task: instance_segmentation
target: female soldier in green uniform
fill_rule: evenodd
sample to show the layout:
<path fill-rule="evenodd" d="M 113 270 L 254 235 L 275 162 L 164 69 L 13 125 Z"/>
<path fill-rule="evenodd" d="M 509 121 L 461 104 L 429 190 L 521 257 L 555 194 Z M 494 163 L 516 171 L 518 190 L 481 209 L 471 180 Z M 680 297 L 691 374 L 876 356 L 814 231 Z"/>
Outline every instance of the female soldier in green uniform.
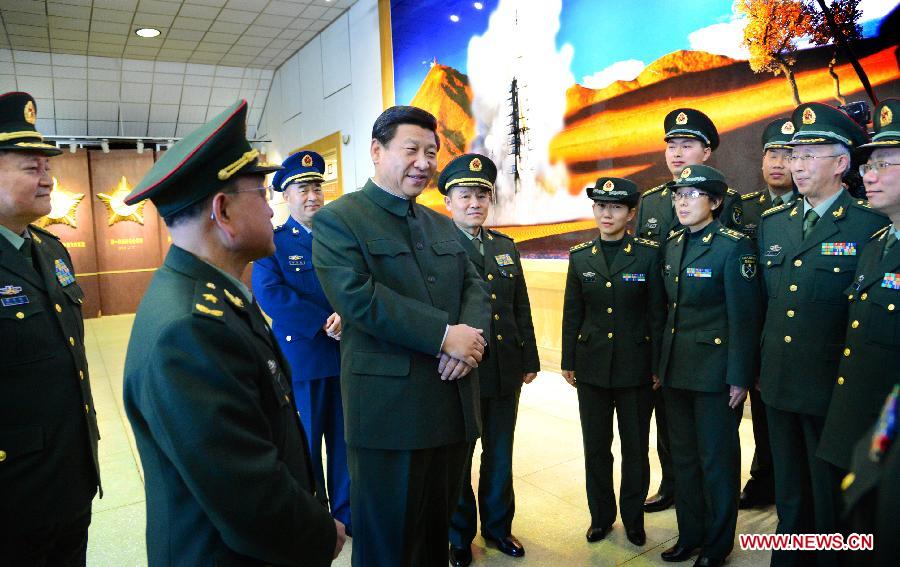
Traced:
<path fill-rule="evenodd" d="M 659 245 L 652 241 L 626 235 L 626 224 L 634 218 L 639 195 L 636 185 L 627 179 L 602 177 L 586 193 L 594 202 L 593 208 L 600 234 L 598 239 L 571 248 L 562 325 L 562 373 L 569 384 L 577 388 L 585 454 L 586 486 L 591 522 L 585 537 L 590 543 L 603 539 L 611 529 L 617 513 L 613 483 L 613 457 L 610 450 L 613 436 L 613 411 L 617 414 L 622 450 L 622 468 L 619 504 L 628 539 L 636 546 L 646 543 L 642 508 L 649 486 L 648 440 L 652 398 L 652 379 L 656 374 L 665 309 L 665 301 L 659 266 Z"/>
<path fill-rule="evenodd" d="M 722 173 L 708 166 L 687 166 L 671 185 L 676 214 L 684 228 L 672 234 L 665 248 L 663 272 L 669 308 L 660 361 L 660 375 L 669 416 L 669 432 L 676 475 L 676 512 L 679 531 L 678 543 L 661 554 L 664 561 L 685 561 L 701 546 L 703 551 L 695 566 L 721 565 L 733 548 L 740 478 L 740 451 L 738 431 L 742 403 L 756 375 L 755 361 L 758 350 L 762 307 L 757 277 L 757 256 L 750 238 L 723 226 L 716 220 L 727 186 Z"/>

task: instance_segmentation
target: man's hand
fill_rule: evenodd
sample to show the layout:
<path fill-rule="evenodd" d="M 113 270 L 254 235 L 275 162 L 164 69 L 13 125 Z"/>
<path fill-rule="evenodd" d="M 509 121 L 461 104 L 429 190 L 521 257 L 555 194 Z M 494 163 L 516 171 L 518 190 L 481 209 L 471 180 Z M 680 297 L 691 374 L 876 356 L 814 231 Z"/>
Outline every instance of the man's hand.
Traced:
<path fill-rule="evenodd" d="M 461 361 L 472 367 L 477 367 L 483 356 L 486 343 L 482 330 L 474 328 L 464 324 L 449 325 L 444 342 L 441 348 L 441 352 Z"/>
<path fill-rule="evenodd" d="M 661 387 L 661 382 L 657 375 L 652 375 L 652 389 L 655 391 L 660 389 Z"/>
<path fill-rule="evenodd" d="M 473 367 L 458 359 L 456 359 L 446 354 L 441 354 L 438 369 L 438 371 L 441 375 L 441 379 L 447 381 L 452 381 L 463 377 L 472 371 Z"/>
<path fill-rule="evenodd" d="M 575 371 L 571 370 L 562 370 L 561 373 L 566 382 L 573 387 L 576 387 Z"/>
<path fill-rule="evenodd" d="M 743 403 L 748 391 L 747 388 L 743 388 L 738 386 L 731 385 L 730 388 L 730 394 L 729 405 L 732 409 L 736 408 Z"/>
<path fill-rule="evenodd" d="M 327 335 L 335 340 L 340 341 L 342 328 L 341 323 L 341 317 L 335 312 L 330 315 L 323 326 L 323 329 Z"/>
<path fill-rule="evenodd" d="M 530 372 L 532 373 L 527 373 L 523 375 L 522 382 L 525 384 L 529 384 L 536 378 L 537 374 L 538 373 Z"/>
<path fill-rule="evenodd" d="M 336 544 L 333 559 L 335 559 L 339 556 L 346 541 L 346 532 L 345 525 L 338 520 L 334 520 L 335 525 L 337 534 Z"/>

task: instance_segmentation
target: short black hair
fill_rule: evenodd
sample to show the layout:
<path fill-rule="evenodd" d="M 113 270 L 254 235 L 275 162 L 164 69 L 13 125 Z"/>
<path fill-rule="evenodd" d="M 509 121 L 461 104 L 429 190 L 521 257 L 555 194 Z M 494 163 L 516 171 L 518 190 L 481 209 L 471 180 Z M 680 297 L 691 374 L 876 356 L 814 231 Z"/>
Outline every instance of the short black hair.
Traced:
<path fill-rule="evenodd" d="M 412 106 L 392 106 L 384 111 L 375 121 L 372 131 L 372 138 L 377 140 L 383 146 L 387 146 L 394 137 L 398 126 L 404 124 L 412 124 L 431 131 L 434 133 L 438 149 L 440 148 L 440 139 L 437 134 L 437 121 L 434 115 L 423 109 Z"/>

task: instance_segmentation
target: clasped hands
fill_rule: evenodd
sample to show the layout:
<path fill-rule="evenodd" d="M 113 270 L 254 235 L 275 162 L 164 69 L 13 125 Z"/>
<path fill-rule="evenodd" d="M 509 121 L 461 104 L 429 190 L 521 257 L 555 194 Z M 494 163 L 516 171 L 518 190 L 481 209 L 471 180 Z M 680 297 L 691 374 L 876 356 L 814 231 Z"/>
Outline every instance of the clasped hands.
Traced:
<path fill-rule="evenodd" d="M 476 368 L 483 357 L 487 341 L 483 335 L 483 331 L 464 324 L 448 325 L 447 333 L 441 348 L 438 370 L 442 380 L 448 381 L 455 380 L 463 377 Z"/>

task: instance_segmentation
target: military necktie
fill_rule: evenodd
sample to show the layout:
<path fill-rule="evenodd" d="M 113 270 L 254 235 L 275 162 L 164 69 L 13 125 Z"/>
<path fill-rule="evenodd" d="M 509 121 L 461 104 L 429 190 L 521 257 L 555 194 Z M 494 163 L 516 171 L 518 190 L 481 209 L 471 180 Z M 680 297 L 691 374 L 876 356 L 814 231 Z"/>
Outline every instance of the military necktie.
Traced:
<path fill-rule="evenodd" d="M 484 253 L 484 248 L 482 239 L 480 235 L 479 236 L 473 237 L 472 241 L 476 246 L 476 248 L 483 257 Z"/>
<path fill-rule="evenodd" d="M 776 207 L 781 206 L 784 202 L 781 196 L 777 196 L 772 199 L 772 208 Z"/>
<path fill-rule="evenodd" d="M 814 209 L 810 209 L 804 216 L 803 229 L 803 233 L 804 239 L 806 238 L 819 219 L 821 217 L 815 211 Z"/>
<path fill-rule="evenodd" d="M 30 266 L 34 267 L 32 244 L 32 238 L 26 238 L 20 248 L 20 252 Z"/>
<path fill-rule="evenodd" d="M 883 258 L 887 256 L 891 249 L 896 243 L 898 239 L 895 231 L 891 230 L 886 239 L 883 251 Z"/>

